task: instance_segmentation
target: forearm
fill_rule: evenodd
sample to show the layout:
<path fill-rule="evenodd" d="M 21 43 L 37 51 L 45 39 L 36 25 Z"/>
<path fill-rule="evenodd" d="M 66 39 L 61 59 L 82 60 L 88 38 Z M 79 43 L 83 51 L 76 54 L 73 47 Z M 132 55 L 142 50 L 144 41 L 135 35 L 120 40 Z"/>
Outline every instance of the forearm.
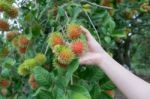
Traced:
<path fill-rule="evenodd" d="M 129 71 L 127 70 L 113 59 L 107 54 L 103 54 L 105 55 L 102 55 L 98 64 L 99 66 L 108 76 L 121 91 L 130 99 L 149 99 L 150 97 L 150 85 L 146 82 L 133 74 Z"/>

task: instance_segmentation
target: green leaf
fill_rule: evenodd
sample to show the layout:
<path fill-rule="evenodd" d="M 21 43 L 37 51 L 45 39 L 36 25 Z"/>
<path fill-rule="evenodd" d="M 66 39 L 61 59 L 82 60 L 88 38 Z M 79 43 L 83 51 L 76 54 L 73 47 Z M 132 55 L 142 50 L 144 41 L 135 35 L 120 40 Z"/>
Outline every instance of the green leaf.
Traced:
<path fill-rule="evenodd" d="M 39 85 L 40 84 L 42 86 L 47 86 L 51 85 L 52 78 L 52 74 L 51 76 L 50 73 L 46 70 L 43 68 L 39 66 L 38 66 L 33 69 L 33 73 L 35 77 L 35 78 Z"/>
<path fill-rule="evenodd" d="M 115 88 L 115 86 L 111 81 L 107 81 L 107 82 L 101 85 L 101 89 L 106 90 L 111 90 Z"/>
<path fill-rule="evenodd" d="M 94 85 L 91 91 L 90 92 L 91 95 L 93 99 L 100 99 L 101 91 L 101 89 L 98 83 L 94 83 Z"/>
<path fill-rule="evenodd" d="M 40 88 L 39 88 L 33 96 L 34 97 L 36 97 L 36 99 L 52 99 L 51 93 L 48 91 L 46 91 L 48 90 L 42 87 Z"/>
<path fill-rule="evenodd" d="M 126 37 L 126 33 L 122 30 L 114 30 L 111 35 L 112 37 L 123 38 L 121 37 Z"/>
<path fill-rule="evenodd" d="M 74 59 L 68 66 L 69 67 L 65 68 L 65 70 L 60 68 L 58 69 L 59 75 L 57 77 L 57 81 L 56 82 L 58 86 L 62 88 L 67 87 L 68 84 L 72 77 L 73 73 L 77 70 L 79 66 L 79 62 L 78 59 Z"/>
<path fill-rule="evenodd" d="M 34 22 L 31 28 L 32 29 L 32 33 L 35 37 L 36 36 L 40 35 L 41 29 L 40 23 L 39 25 L 36 21 L 35 24 Z"/>
<path fill-rule="evenodd" d="M 104 92 L 103 91 L 98 99 L 113 99 L 113 98 Z"/>
<path fill-rule="evenodd" d="M 87 89 L 82 86 L 76 85 L 72 86 L 71 87 L 71 99 L 91 99 L 91 97 Z"/>
<path fill-rule="evenodd" d="M 78 59 L 74 59 L 76 60 L 73 60 L 69 66 L 68 65 L 67 71 L 65 75 L 67 81 L 67 85 L 68 84 L 72 77 L 73 73 L 77 70 L 79 66 L 79 62 Z"/>

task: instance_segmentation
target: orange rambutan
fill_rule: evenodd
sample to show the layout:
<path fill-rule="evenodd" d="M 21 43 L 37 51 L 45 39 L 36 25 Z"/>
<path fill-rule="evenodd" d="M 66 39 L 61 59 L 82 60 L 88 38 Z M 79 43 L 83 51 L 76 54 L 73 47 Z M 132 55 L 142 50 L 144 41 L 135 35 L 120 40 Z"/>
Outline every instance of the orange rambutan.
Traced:
<path fill-rule="evenodd" d="M 63 35 L 62 37 L 61 33 L 57 32 L 53 32 L 52 34 L 51 32 L 48 40 L 48 43 L 50 47 L 53 47 L 57 45 L 63 45 L 64 44 Z"/>
<path fill-rule="evenodd" d="M 18 8 L 14 7 L 12 7 L 7 11 L 6 12 L 9 16 L 11 18 L 16 18 L 18 15 Z"/>
<path fill-rule="evenodd" d="M 56 50 L 57 50 L 59 51 L 55 51 L 55 53 L 58 63 L 61 64 L 68 65 L 75 57 L 74 53 L 72 51 L 68 46 L 62 45 L 63 46 L 59 46 Z"/>
<path fill-rule="evenodd" d="M 4 31 L 8 31 L 9 29 L 9 24 L 5 21 L 1 19 L 0 20 L 0 30 Z"/>
<path fill-rule="evenodd" d="M 28 36 L 22 35 L 20 35 L 18 39 L 19 48 L 20 47 L 24 47 L 28 46 L 30 41 L 29 40 L 27 37 Z"/>
<path fill-rule="evenodd" d="M 69 24 L 67 28 L 68 37 L 71 39 L 75 39 L 79 38 L 82 32 L 81 27 L 80 29 L 80 25 L 74 24 Z"/>
<path fill-rule="evenodd" d="M 11 41 L 15 36 L 19 34 L 19 33 L 15 31 L 10 31 L 12 32 L 8 32 L 6 36 L 6 39 L 9 41 Z"/>
<path fill-rule="evenodd" d="M 86 50 L 86 44 L 84 44 L 84 42 L 80 40 L 77 40 L 73 42 L 72 41 L 71 48 L 75 55 L 79 55 L 83 54 Z"/>

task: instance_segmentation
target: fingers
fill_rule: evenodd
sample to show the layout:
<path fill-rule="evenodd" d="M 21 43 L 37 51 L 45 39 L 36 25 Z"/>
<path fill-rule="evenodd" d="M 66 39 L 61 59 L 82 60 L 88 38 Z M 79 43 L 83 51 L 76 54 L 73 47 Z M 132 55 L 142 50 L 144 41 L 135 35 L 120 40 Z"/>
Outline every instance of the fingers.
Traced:
<path fill-rule="evenodd" d="M 93 36 L 91 34 L 85 27 L 81 26 L 80 27 L 81 29 L 85 34 L 87 38 L 87 40 L 89 40 L 93 38 Z"/>

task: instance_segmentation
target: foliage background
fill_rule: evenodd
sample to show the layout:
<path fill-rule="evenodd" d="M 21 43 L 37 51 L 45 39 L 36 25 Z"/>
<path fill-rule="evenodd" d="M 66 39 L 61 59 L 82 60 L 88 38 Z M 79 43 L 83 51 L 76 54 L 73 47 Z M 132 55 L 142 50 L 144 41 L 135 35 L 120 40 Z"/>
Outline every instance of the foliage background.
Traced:
<path fill-rule="evenodd" d="M 14 4 L 18 6 L 20 10 L 19 15 L 16 19 L 10 21 L 9 17 L 4 15 L 2 12 L 1 18 L 8 19 L 9 23 L 11 23 L 11 30 L 17 30 L 29 37 L 32 43 L 30 45 L 26 54 L 22 55 L 18 54 L 15 48 L 13 48 L 11 42 L 8 42 L 5 38 L 6 32 L 0 34 L 0 51 L 2 52 L 4 48 L 7 48 L 9 51 L 8 55 L 3 58 L 2 53 L 0 57 L 1 78 L 6 78 L 12 82 L 11 86 L 8 87 L 9 92 L 7 96 L 10 99 L 48 99 L 47 97 L 54 99 L 62 99 L 62 95 L 66 99 L 67 96 L 71 94 L 70 90 L 74 91 L 77 86 L 77 92 L 84 93 L 93 99 L 111 99 L 111 97 L 104 91 L 114 89 L 114 87 L 111 82 L 101 70 L 99 70 L 95 67 L 78 67 L 78 63 L 76 60 L 72 64 L 72 69 L 68 69 L 69 75 L 74 75 L 78 77 L 73 77 L 75 85 L 72 89 L 70 82 L 66 81 L 70 80 L 70 76 L 66 76 L 59 77 L 59 73 L 57 74 L 52 64 L 53 55 L 51 49 L 47 45 L 47 40 L 49 33 L 55 31 L 59 31 L 65 35 L 65 30 L 68 23 L 74 22 L 82 25 L 89 29 L 92 34 L 111 56 L 120 63 L 135 74 L 139 75 L 150 76 L 150 50 L 149 52 L 150 44 L 150 35 L 149 30 L 150 23 L 149 16 L 150 18 L 150 13 L 141 11 L 140 7 L 144 2 L 148 2 L 148 0 L 103 0 L 107 3 L 102 4 L 102 0 L 42 0 L 26 0 L 18 1 L 16 0 Z M 36 91 L 31 89 L 28 83 L 29 76 L 25 77 L 21 77 L 16 72 L 19 64 L 24 60 L 35 56 L 35 54 L 40 52 L 44 53 L 47 57 L 47 62 L 43 65 L 47 65 L 50 67 L 47 69 L 43 69 L 46 67 L 37 68 L 32 72 L 42 78 L 37 82 L 42 84 Z M 45 77 L 53 77 L 48 81 L 44 80 Z M 53 83 L 60 87 L 53 89 Z M 85 88 L 79 88 L 78 84 L 80 85 Z M 67 90 L 69 94 L 64 94 Z M 89 97 L 84 99 L 90 99 Z M 52 79 L 56 82 L 51 81 Z M 64 85 L 67 84 L 67 87 Z M 65 80 L 65 78 L 69 78 Z M 0 96 L 4 98 L 6 97 Z M 42 82 L 39 81 L 46 81 Z"/>

